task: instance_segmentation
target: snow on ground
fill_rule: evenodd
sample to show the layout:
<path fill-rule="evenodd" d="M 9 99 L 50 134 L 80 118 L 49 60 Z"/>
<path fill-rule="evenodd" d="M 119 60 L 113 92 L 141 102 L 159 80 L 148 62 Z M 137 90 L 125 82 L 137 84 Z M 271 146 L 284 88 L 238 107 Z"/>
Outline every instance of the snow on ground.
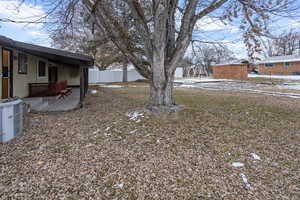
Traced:
<path fill-rule="evenodd" d="M 244 173 L 240 173 L 240 174 L 242 178 L 242 180 L 246 188 L 246 189 L 250 189 L 251 187 L 251 186 L 248 182 L 248 180 L 245 174 Z"/>
<path fill-rule="evenodd" d="M 248 74 L 248 77 L 251 78 L 266 78 L 279 79 L 294 80 L 299 80 L 300 82 L 300 75 L 266 75 L 252 74 Z"/>
<path fill-rule="evenodd" d="M 227 81 L 225 82 L 232 81 L 234 80 L 224 79 L 213 79 L 212 77 L 208 77 L 202 78 L 198 77 L 200 78 L 191 78 L 177 79 L 173 82 L 178 83 L 191 84 L 195 83 L 208 82 L 222 82 Z"/>
<path fill-rule="evenodd" d="M 124 86 L 118 85 L 103 85 L 100 87 L 111 88 L 121 88 Z"/>
<path fill-rule="evenodd" d="M 252 158 L 255 160 L 261 160 L 260 156 L 259 156 L 255 153 L 251 153 Z"/>
<path fill-rule="evenodd" d="M 193 85 L 181 84 L 183 85 L 176 86 L 174 87 L 179 87 L 188 88 L 192 88 L 197 87 Z"/>
<path fill-rule="evenodd" d="M 276 87 L 279 89 L 296 90 L 300 90 L 300 84 L 288 84 L 286 85 L 277 85 Z"/>
<path fill-rule="evenodd" d="M 238 162 L 233 162 L 232 165 L 234 167 L 243 167 L 244 165 L 244 163 Z"/>
<path fill-rule="evenodd" d="M 258 88 L 265 87 L 265 85 L 257 84 L 250 82 L 227 81 L 226 81 L 222 81 L 224 82 L 205 82 L 189 83 L 191 84 L 186 83 L 179 85 L 175 86 L 175 87 L 196 88 L 211 90 L 237 91 L 247 93 L 257 94 L 261 94 L 273 96 L 280 96 L 292 98 L 300 98 L 300 94 L 294 93 L 285 93 L 272 91 L 262 90 L 256 89 Z M 285 84 L 287 85 L 273 86 L 275 87 L 283 89 L 287 89 L 298 88 L 300 89 L 300 84 Z"/>
<path fill-rule="evenodd" d="M 127 116 L 131 119 L 130 120 L 136 121 L 137 123 L 140 122 L 140 118 L 139 120 L 140 117 L 144 117 L 143 113 L 137 111 L 131 112 L 130 112 L 125 115 Z"/>
<path fill-rule="evenodd" d="M 117 188 L 121 189 L 125 186 L 124 185 L 122 182 L 121 184 L 117 184 L 115 185 Z"/>
<path fill-rule="evenodd" d="M 90 93 L 93 94 L 97 94 L 99 92 L 96 90 L 91 90 Z"/>

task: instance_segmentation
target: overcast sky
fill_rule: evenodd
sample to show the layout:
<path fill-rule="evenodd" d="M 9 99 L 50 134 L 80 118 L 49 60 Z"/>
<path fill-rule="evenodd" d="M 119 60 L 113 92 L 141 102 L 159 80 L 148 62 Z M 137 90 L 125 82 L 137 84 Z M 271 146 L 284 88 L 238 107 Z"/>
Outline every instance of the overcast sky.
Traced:
<path fill-rule="evenodd" d="M 224 25 L 222 22 L 213 20 L 209 17 L 205 17 L 204 19 L 197 24 L 198 32 L 200 39 L 205 40 L 214 40 L 223 41 L 228 45 L 230 49 L 234 51 L 237 56 L 241 58 L 246 58 L 246 53 L 244 43 L 243 45 L 241 34 L 238 28 L 233 25 Z M 12 23 L 6 23 L 0 22 L 0 34 L 15 40 L 37 44 L 45 46 L 50 46 L 51 42 L 48 34 L 41 24 L 30 24 L 28 25 Z M 15 20 L 35 20 L 46 14 L 45 13 L 45 8 L 40 4 L 34 4 L 29 2 L 35 2 L 32 0 L 30 0 L 17 9 L 16 8 L 19 4 L 19 0 L 0 0 L 0 18 L 7 18 Z M 300 28 L 300 21 L 296 19 L 285 19 L 278 18 L 273 25 L 273 31 L 279 32 L 291 29 L 291 28 L 296 29 Z"/>

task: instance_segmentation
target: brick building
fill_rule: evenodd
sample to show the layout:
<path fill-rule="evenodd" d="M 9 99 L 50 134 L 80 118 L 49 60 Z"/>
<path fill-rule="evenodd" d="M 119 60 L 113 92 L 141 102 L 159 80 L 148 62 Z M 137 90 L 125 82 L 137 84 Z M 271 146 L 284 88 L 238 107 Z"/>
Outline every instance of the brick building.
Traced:
<path fill-rule="evenodd" d="M 272 75 L 287 75 L 300 74 L 300 56 L 298 55 L 290 55 L 288 56 L 276 56 L 268 58 L 258 63 L 258 70 L 259 74 Z"/>
<path fill-rule="evenodd" d="M 235 64 L 220 64 L 213 66 L 213 77 L 216 79 L 235 79 L 240 80 L 247 79 L 248 77 L 248 72 L 249 64 L 244 64 L 239 63 Z"/>

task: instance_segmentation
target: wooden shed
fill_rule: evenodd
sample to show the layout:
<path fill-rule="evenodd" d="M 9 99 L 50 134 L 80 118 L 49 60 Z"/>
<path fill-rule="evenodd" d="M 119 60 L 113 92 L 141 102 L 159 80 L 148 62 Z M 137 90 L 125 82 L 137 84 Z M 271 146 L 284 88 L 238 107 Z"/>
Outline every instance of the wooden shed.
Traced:
<path fill-rule="evenodd" d="M 218 79 L 235 79 L 240 80 L 247 79 L 248 77 L 248 65 L 250 64 L 244 64 L 240 63 L 238 64 L 222 64 L 214 65 L 213 68 L 213 78 Z"/>

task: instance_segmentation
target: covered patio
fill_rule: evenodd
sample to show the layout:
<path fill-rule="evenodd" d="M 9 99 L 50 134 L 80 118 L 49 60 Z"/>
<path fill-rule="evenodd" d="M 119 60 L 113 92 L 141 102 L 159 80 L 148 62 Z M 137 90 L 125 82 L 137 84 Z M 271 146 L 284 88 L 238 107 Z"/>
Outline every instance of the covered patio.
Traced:
<path fill-rule="evenodd" d="M 65 111 L 73 109 L 78 106 L 81 107 L 85 96 L 88 90 L 88 71 L 89 67 L 93 66 L 94 61 L 92 57 L 82 54 L 74 53 L 62 50 L 40 46 L 13 40 L 4 36 L 0 36 L 0 49 L 4 49 L 2 55 L 6 55 L 3 69 L 11 72 L 6 78 L 2 88 L 6 95 L 2 95 L 2 99 L 16 97 L 23 98 L 30 106 L 32 110 L 41 111 Z"/>

